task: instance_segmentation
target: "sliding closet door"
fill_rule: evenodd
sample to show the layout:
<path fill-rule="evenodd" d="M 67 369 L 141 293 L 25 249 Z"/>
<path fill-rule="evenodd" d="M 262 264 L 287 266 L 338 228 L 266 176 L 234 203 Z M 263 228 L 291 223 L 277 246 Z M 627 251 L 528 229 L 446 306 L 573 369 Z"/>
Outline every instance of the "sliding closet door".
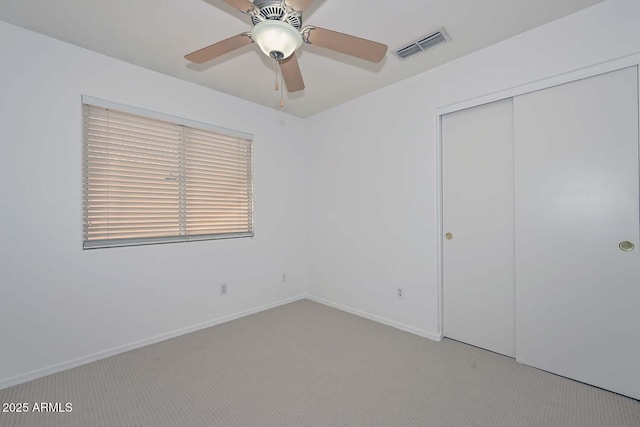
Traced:
<path fill-rule="evenodd" d="M 515 131 L 516 292 L 516 353 L 519 361 L 539 368 L 640 399 L 640 281 L 638 140 L 638 75 L 634 67 L 520 96 L 514 99 Z"/>
<path fill-rule="evenodd" d="M 514 357 L 514 271 L 513 152 L 513 115 L 512 100 L 508 99 L 442 116 L 443 174 L 443 222 L 445 235 L 443 256 L 444 278 L 444 317 L 443 327 L 445 336 Z"/>

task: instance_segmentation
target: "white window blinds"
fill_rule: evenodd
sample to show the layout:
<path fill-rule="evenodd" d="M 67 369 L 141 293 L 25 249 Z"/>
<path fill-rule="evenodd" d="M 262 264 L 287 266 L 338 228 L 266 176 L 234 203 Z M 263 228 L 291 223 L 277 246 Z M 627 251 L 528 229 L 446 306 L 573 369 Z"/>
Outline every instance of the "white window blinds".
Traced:
<path fill-rule="evenodd" d="M 84 163 L 83 167 L 84 249 L 91 248 L 253 236 L 253 195 L 252 140 L 244 136 L 232 135 L 93 105 L 84 104 Z"/>

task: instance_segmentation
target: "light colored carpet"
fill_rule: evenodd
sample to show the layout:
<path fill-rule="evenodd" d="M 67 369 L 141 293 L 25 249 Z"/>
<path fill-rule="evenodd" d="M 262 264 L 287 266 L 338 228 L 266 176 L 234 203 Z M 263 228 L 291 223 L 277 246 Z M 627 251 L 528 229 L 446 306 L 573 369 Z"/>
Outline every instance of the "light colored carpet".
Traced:
<path fill-rule="evenodd" d="M 24 414 L 0 414 L 0 426 L 17 426 L 293 426 L 335 426 L 524 427 L 528 426 L 563 427 L 640 427 L 640 402 L 518 364 L 511 359 L 450 340 L 437 343 L 308 301 L 304 300 L 27 383 L 0 391 L 0 402 L 72 402 L 72 413 Z"/>

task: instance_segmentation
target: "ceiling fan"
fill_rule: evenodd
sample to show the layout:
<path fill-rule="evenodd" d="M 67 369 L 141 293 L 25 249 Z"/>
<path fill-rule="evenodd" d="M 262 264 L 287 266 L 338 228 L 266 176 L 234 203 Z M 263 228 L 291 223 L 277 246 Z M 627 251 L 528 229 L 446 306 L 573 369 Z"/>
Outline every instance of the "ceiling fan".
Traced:
<path fill-rule="evenodd" d="M 278 64 L 288 92 L 296 92 L 304 89 L 304 83 L 295 52 L 304 42 L 373 62 L 380 62 L 386 54 L 387 45 L 315 26 L 302 26 L 302 14 L 311 4 L 313 0 L 222 0 L 250 16 L 253 26 L 251 31 L 242 33 L 185 55 L 186 60 L 196 63 L 203 63 L 255 42 L 266 55 L 274 59 Z"/>

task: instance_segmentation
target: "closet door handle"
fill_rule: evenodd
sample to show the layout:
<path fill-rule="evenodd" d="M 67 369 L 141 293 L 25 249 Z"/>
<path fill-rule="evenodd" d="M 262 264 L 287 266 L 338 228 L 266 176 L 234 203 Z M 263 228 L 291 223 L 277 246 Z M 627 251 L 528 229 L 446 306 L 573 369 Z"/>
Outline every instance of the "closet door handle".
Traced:
<path fill-rule="evenodd" d="M 453 238 L 453 234 L 449 232 L 445 234 L 445 239 L 448 240 L 452 240 Z"/>
<path fill-rule="evenodd" d="M 635 247 L 635 246 L 632 242 L 628 241 L 621 241 L 618 246 L 621 250 L 627 252 L 632 251 Z"/>

